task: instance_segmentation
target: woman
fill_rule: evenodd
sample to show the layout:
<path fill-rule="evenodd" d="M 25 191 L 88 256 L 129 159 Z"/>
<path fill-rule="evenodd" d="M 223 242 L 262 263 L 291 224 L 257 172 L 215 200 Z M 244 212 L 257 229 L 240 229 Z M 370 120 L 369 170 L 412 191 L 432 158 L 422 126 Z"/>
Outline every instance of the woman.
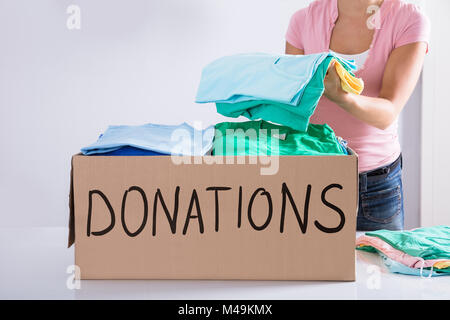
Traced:
<path fill-rule="evenodd" d="M 365 81 L 365 90 L 360 96 L 344 92 L 341 88 L 339 78 L 334 68 L 330 68 L 325 80 L 325 92 L 311 120 L 312 123 L 327 123 L 334 129 L 336 134 L 347 140 L 350 146 L 359 156 L 360 187 L 359 208 L 356 229 L 365 231 L 382 229 L 403 230 L 404 222 L 402 179 L 402 160 L 398 134 L 398 117 L 413 91 L 419 78 L 428 46 L 429 24 L 427 19 L 414 5 L 398 0 L 316 0 L 307 7 L 296 12 L 292 17 L 286 36 L 286 54 L 311 54 L 330 50 L 346 58 L 355 60 L 359 68 L 355 75 Z"/>

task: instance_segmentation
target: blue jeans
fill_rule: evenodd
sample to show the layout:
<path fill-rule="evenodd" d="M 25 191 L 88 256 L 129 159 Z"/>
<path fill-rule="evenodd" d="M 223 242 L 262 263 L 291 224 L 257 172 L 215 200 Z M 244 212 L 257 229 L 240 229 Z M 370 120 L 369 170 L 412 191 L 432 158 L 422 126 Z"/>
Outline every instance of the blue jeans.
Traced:
<path fill-rule="evenodd" d="M 404 209 L 403 198 L 402 175 L 402 159 L 400 155 L 399 163 L 396 167 L 392 167 L 392 164 L 366 173 L 360 173 L 359 178 L 359 206 L 357 218 L 357 230 L 362 231 L 373 231 L 382 229 L 393 230 L 403 230 L 404 226 Z M 378 174 L 373 175 L 374 171 Z"/>

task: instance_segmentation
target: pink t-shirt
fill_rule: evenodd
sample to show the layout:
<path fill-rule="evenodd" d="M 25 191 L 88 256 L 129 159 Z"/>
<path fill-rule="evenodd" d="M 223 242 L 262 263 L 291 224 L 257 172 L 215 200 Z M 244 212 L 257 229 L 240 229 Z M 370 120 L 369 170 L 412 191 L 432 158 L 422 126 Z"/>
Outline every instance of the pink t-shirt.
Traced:
<path fill-rule="evenodd" d="M 368 56 L 364 65 L 359 67 L 356 76 L 362 78 L 365 83 L 365 88 L 362 94 L 366 96 L 378 97 L 382 86 L 382 80 L 385 67 L 391 52 L 396 48 L 414 42 L 428 42 L 430 28 L 428 19 L 422 14 L 417 6 L 397 0 L 385 0 L 381 6 L 374 20 L 380 28 L 376 28 Z M 350 147 L 359 154 L 359 172 L 366 172 L 390 164 L 398 158 L 401 152 L 398 136 L 398 119 L 387 130 L 381 130 L 366 123 L 356 118 L 325 97 L 322 97 L 310 122 L 320 124 L 326 123 L 334 129 L 336 134 L 348 141 Z M 338 17 L 338 9 L 337 0 L 316 0 L 307 7 L 298 11 L 292 16 L 286 36 L 286 40 L 296 48 L 304 50 L 305 54 L 311 54 L 329 51 L 330 38 L 336 21 Z"/>

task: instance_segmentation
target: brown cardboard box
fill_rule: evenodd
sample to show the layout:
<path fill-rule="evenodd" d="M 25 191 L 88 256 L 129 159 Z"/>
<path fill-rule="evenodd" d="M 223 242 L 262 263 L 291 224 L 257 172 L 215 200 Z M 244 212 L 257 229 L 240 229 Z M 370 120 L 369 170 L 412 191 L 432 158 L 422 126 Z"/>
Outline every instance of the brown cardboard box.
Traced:
<path fill-rule="evenodd" d="M 75 243 L 75 264 L 80 267 L 81 279 L 243 279 L 266 280 L 330 280 L 355 281 L 355 238 L 358 191 L 357 155 L 346 156 L 280 156 L 278 172 L 273 175 L 261 175 L 261 164 L 206 164 L 212 157 L 195 158 L 203 164 L 175 164 L 170 157 L 112 157 L 75 155 L 72 160 L 72 173 L 70 203 L 70 223 L 69 246 Z"/>

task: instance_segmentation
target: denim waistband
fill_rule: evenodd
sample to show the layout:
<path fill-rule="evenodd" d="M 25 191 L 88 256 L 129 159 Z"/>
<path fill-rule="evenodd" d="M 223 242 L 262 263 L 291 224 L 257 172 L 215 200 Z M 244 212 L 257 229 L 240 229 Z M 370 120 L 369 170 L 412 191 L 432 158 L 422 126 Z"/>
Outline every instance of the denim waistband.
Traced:
<path fill-rule="evenodd" d="M 368 178 L 372 181 L 378 181 L 383 180 L 392 172 L 399 166 L 403 167 L 403 161 L 402 154 L 400 154 L 400 156 L 392 163 L 386 166 L 381 167 L 367 172 L 360 173 L 359 175 L 360 187 L 360 191 L 363 192 L 367 191 L 367 182 Z"/>

